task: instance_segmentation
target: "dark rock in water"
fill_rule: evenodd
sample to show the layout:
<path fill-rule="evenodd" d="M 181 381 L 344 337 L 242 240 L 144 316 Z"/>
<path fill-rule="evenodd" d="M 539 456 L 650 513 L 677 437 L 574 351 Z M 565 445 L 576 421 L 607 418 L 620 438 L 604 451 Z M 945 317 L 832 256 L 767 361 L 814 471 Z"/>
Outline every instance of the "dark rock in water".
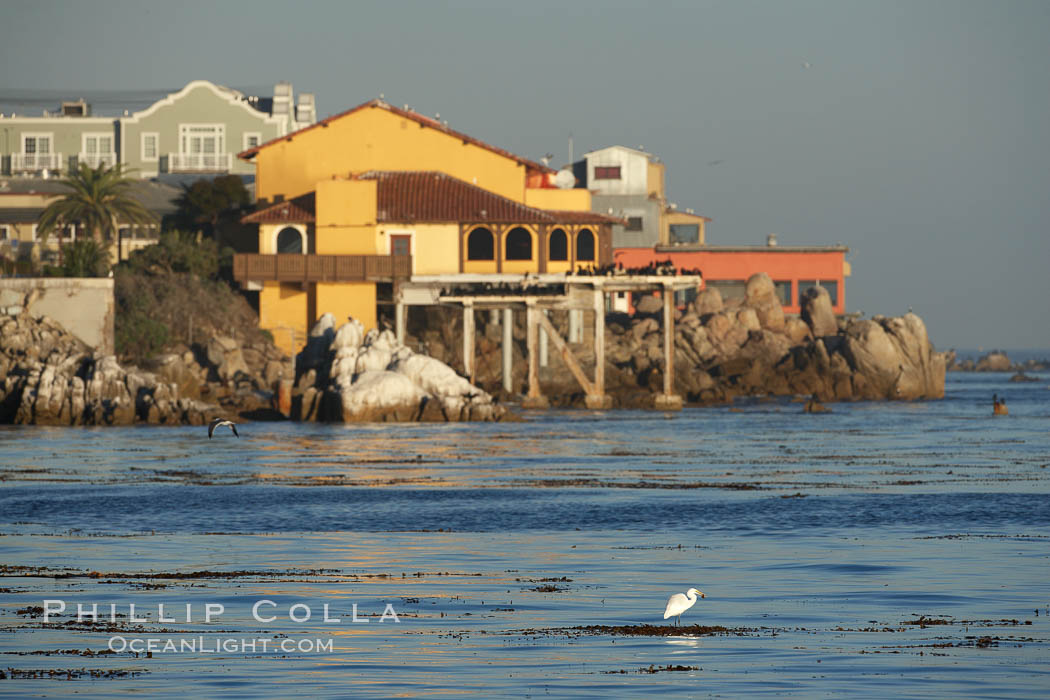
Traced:
<path fill-rule="evenodd" d="M 1028 382 L 1037 382 L 1041 381 L 1040 379 L 1027 375 L 1023 372 L 1018 372 L 1010 377 L 1010 381 L 1013 382 L 1025 383 Z"/>

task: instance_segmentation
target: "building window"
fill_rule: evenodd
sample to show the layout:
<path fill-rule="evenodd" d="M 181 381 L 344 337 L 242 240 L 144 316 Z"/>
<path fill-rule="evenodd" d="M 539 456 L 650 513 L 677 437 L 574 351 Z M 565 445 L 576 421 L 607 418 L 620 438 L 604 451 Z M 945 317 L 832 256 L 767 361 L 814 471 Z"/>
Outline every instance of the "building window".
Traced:
<path fill-rule="evenodd" d="M 775 293 L 779 299 L 782 305 L 786 306 L 791 305 L 791 281 L 774 281 Z"/>
<path fill-rule="evenodd" d="M 532 237 L 529 231 L 521 227 L 516 227 L 507 234 L 505 246 L 505 260 L 532 260 Z"/>
<path fill-rule="evenodd" d="M 595 166 L 594 172 L 594 176 L 596 180 L 602 179 L 613 180 L 621 180 L 621 166 Z"/>
<path fill-rule="evenodd" d="M 699 243 L 699 224 L 670 224 L 670 242 L 673 244 L 694 244 Z"/>
<path fill-rule="evenodd" d="M 277 253 L 282 254 L 300 254 L 304 252 L 303 240 L 302 233 L 297 229 L 293 227 L 285 227 L 277 234 L 276 245 Z"/>
<path fill-rule="evenodd" d="M 630 231 L 643 231 L 643 217 L 627 217 L 627 224 L 625 230 Z"/>
<path fill-rule="evenodd" d="M 49 134 L 25 134 L 23 137 L 23 153 L 27 155 L 45 155 L 50 154 L 52 136 Z"/>
<path fill-rule="evenodd" d="M 258 132 L 246 132 L 243 136 L 243 150 L 246 150 L 257 147 L 261 142 L 261 134 Z"/>
<path fill-rule="evenodd" d="M 7 241 L 11 240 L 10 228 L 6 225 L 0 225 L 0 241 Z"/>
<path fill-rule="evenodd" d="M 411 244 L 412 238 L 411 234 L 395 234 L 390 236 L 391 255 L 400 255 L 404 256 L 411 255 Z"/>
<path fill-rule="evenodd" d="M 583 229 L 577 234 L 576 249 L 576 259 L 579 261 L 589 261 L 593 262 L 595 259 L 595 239 L 593 233 L 588 229 Z"/>
<path fill-rule="evenodd" d="M 549 246 L 549 261 L 568 261 L 568 241 L 566 233 L 563 229 L 559 228 L 553 231 L 550 235 Z"/>
<path fill-rule="evenodd" d="M 838 287 L 837 281 L 824 281 L 800 280 L 798 284 L 799 303 L 800 305 L 805 293 L 808 289 L 819 286 L 827 290 L 832 306 L 837 305 Z"/>
<path fill-rule="evenodd" d="M 495 260 L 494 237 L 492 233 L 488 228 L 480 227 L 475 229 L 469 234 L 467 244 L 467 260 Z"/>
<path fill-rule="evenodd" d="M 706 281 L 707 288 L 713 288 L 719 291 L 723 299 L 744 299 L 746 296 L 746 280 L 718 280 L 716 281 Z"/>
<path fill-rule="evenodd" d="M 148 133 L 143 133 L 141 138 L 142 142 L 141 144 L 142 160 L 149 162 L 154 162 L 158 161 L 158 149 L 159 135 L 153 131 Z"/>

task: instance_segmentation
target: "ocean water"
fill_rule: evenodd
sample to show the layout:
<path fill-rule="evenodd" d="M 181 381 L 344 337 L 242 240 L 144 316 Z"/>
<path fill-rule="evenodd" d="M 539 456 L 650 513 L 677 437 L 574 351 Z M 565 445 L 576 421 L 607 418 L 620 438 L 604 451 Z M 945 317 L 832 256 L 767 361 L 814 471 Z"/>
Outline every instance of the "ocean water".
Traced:
<path fill-rule="evenodd" d="M 944 401 L 835 404 L 828 415 L 806 415 L 793 400 L 737 402 L 734 406 L 677 411 L 529 411 L 523 423 L 463 425 L 319 425 L 251 423 L 208 439 L 204 428 L 0 428 L 0 672 L 0 694 L 21 697 L 207 696 L 426 697 L 885 697 L 1046 698 L 1050 685 L 1050 374 L 1035 373 L 1036 383 L 1010 383 L 1006 374 L 950 374 Z M 705 593 L 674 630 L 661 618 L 668 595 L 693 587 Z M 1010 416 L 991 416 L 991 393 L 1007 396 Z"/>

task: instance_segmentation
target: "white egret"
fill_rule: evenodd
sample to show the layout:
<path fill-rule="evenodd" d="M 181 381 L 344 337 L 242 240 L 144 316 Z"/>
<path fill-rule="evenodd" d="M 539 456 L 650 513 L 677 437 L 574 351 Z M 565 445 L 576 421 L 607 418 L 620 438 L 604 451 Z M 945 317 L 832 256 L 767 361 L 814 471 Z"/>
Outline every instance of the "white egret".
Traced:
<path fill-rule="evenodd" d="M 704 593 L 695 588 L 691 588 L 684 594 L 678 593 L 671 595 L 668 601 L 664 612 L 663 619 L 667 619 L 671 617 L 676 617 L 676 627 L 680 622 L 680 615 L 690 608 L 695 604 L 697 597 L 702 598 L 706 597 Z"/>

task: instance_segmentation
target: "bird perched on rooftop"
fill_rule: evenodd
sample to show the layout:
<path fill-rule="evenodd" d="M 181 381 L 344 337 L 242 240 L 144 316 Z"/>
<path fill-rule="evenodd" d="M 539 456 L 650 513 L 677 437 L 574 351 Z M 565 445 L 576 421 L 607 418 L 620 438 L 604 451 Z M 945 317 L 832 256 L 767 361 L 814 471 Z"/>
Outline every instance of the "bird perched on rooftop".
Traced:
<path fill-rule="evenodd" d="M 236 428 L 236 424 L 227 419 L 215 418 L 209 423 L 208 430 L 208 435 L 211 439 L 215 430 L 215 429 L 224 426 L 228 426 L 236 437 L 239 437 Z"/>
<path fill-rule="evenodd" d="M 680 622 L 680 615 L 695 604 L 697 597 L 702 598 L 706 597 L 704 593 L 695 588 L 691 588 L 684 594 L 678 593 L 671 595 L 668 601 L 664 612 L 663 619 L 667 619 L 671 617 L 676 617 L 676 627 Z"/>

